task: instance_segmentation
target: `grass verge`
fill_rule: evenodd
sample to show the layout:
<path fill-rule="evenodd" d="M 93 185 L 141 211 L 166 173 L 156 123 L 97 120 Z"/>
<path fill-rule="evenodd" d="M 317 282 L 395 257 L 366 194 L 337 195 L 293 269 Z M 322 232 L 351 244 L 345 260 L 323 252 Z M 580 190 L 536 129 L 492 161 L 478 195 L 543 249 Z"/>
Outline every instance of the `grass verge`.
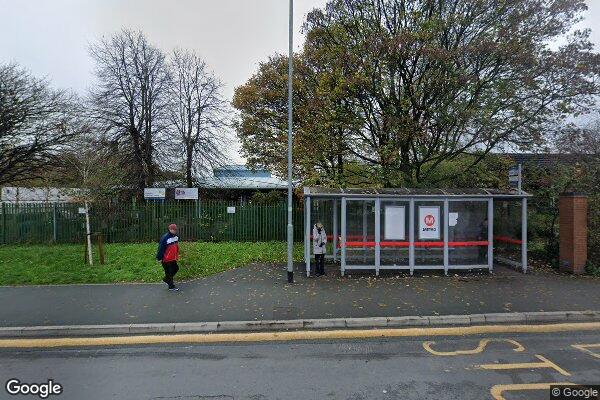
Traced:
<path fill-rule="evenodd" d="M 12 245 L 0 246 L 0 285 L 28 285 L 131 282 L 159 282 L 164 274 L 161 266 L 155 259 L 157 245 L 153 243 L 140 244 L 106 244 L 106 265 L 99 265 L 95 248 L 95 266 L 84 265 L 84 247 L 80 245 Z M 180 280 L 209 276 L 230 269 L 257 262 L 272 263 L 281 263 L 286 261 L 286 242 L 229 242 L 219 243 L 185 242 L 181 244 L 180 270 L 176 278 Z M 302 246 L 296 244 L 294 258 L 299 261 L 302 257 Z"/>

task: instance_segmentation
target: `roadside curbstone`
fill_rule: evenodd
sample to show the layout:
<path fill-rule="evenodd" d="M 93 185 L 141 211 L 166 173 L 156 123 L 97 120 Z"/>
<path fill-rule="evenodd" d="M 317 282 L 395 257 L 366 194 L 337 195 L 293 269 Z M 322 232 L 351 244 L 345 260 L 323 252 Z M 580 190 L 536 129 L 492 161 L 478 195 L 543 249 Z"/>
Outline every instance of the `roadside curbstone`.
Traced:
<path fill-rule="evenodd" d="M 470 322 L 472 325 L 479 324 L 484 324 L 486 323 L 485 314 L 471 314 L 470 316 L 469 314 Z"/>
<path fill-rule="evenodd" d="M 406 316 L 404 317 L 387 317 L 387 326 L 390 327 L 415 326 L 426 326 L 430 325 L 429 317 L 417 316 Z"/>
<path fill-rule="evenodd" d="M 489 314 L 483 314 L 486 323 L 509 323 L 526 322 L 528 321 L 526 315 L 522 313 L 493 313 Z"/>
<path fill-rule="evenodd" d="M 156 324 L 133 324 L 129 325 L 129 333 L 134 334 L 159 333 L 174 333 L 174 323 L 158 323 Z"/>
<path fill-rule="evenodd" d="M 312 319 L 304 320 L 303 328 L 320 329 L 342 328 L 346 328 L 346 320 L 343 318 L 334 318 L 332 319 Z"/>
<path fill-rule="evenodd" d="M 355 328 L 362 327 L 360 328 L 369 327 L 384 327 L 388 326 L 388 321 L 387 317 L 372 317 L 370 318 L 349 318 L 345 319 L 345 326 L 349 328 Z"/>
<path fill-rule="evenodd" d="M 429 326 L 446 325 L 470 325 L 470 319 L 468 315 L 447 315 L 443 316 L 429 316 Z"/>
<path fill-rule="evenodd" d="M 198 323 L 174 323 L 174 332 L 180 332 L 178 333 L 189 332 L 212 332 L 217 331 L 218 326 L 218 322 L 202 322 Z"/>
<path fill-rule="evenodd" d="M 145 334 L 194 333 L 210 333 L 268 331 L 280 331 L 306 329 L 380 328 L 455 326 L 471 326 L 491 324 L 528 324 L 557 322 L 568 323 L 566 322 L 600 321 L 600 311 L 579 311 L 535 312 L 461 315 L 386 317 L 356 318 L 310 319 L 282 320 L 244 321 L 201 322 L 195 323 L 169 323 L 114 325 L 45 326 L 23 327 L 0 327 L 0 338 L 37 337 L 67 337 L 113 335 Z"/>
<path fill-rule="evenodd" d="M 528 312 L 524 313 L 526 317 L 527 323 L 538 322 L 546 322 L 568 320 L 568 313 L 563 311 L 559 311 L 557 312 Z"/>

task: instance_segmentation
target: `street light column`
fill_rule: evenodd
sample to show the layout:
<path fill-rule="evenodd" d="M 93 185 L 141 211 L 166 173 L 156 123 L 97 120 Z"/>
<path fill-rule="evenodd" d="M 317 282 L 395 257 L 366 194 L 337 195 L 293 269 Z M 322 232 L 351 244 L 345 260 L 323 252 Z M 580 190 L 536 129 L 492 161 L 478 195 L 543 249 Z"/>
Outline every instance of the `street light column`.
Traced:
<path fill-rule="evenodd" d="M 289 52 L 288 91 L 288 211 L 287 240 L 287 267 L 288 283 L 293 283 L 293 208 L 292 157 L 292 130 L 293 116 L 292 112 L 293 98 L 293 0 L 289 0 Z"/>

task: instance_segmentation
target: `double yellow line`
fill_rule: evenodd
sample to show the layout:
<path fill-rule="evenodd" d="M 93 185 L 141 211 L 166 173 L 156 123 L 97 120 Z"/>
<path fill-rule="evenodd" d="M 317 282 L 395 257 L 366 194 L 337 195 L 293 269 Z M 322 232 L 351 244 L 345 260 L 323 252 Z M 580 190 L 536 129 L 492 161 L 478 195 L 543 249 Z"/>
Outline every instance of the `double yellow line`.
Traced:
<path fill-rule="evenodd" d="M 486 325 L 482 326 L 421 328 L 387 329 L 341 330 L 311 331 L 256 332 L 240 333 L 179 334 L 131 336 L 52 338 L 32 338 L 0 339 L 0 348 L 47 348 L 140 345 L 191 343 L 207 344 L 211 343 L 244 342 L 266 342 L 316 340 L 334 340 L 439 336 L 462 336 L 488 334 L 517 333 L 544 333 L 600 330 L 600 322 L 589 322 L 587 323 L 574 323 L 535 325 Z"/>

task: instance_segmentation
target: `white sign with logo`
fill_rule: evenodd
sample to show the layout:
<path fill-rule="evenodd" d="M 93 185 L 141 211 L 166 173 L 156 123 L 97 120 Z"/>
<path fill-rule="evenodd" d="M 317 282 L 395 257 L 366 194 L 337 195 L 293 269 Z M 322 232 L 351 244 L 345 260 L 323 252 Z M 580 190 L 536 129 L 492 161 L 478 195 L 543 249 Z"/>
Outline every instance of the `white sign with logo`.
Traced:
<path fill-rule="evenodd" d="M 147 199 L 165 199 L 166 195 L 166 189 L 164 188 L 145 188 L 144 191 L 144 198 Z"/>
<path fill-rule="evenodd" d="M 227 213 L 230 214 L 235 214 L 236 212 L 236 207 L 227 207 Z"/>
<path fill-rule="evenodd" d="M 405 240 L 405 206 L 386 206 L 385 209 L 384 237 L 385 240 Z"/>
<path fill-rule="evenodd" d="M 175 199 L 178 200 L 198 200 L 199 196 L 198 195 L 198 188 L 176 188 L 175 191 Z"/>
<path fill-rule="evenodd" d="M 429 239 L 440 240 L 440 206 L 419 206 L 419 239 Z"/>

